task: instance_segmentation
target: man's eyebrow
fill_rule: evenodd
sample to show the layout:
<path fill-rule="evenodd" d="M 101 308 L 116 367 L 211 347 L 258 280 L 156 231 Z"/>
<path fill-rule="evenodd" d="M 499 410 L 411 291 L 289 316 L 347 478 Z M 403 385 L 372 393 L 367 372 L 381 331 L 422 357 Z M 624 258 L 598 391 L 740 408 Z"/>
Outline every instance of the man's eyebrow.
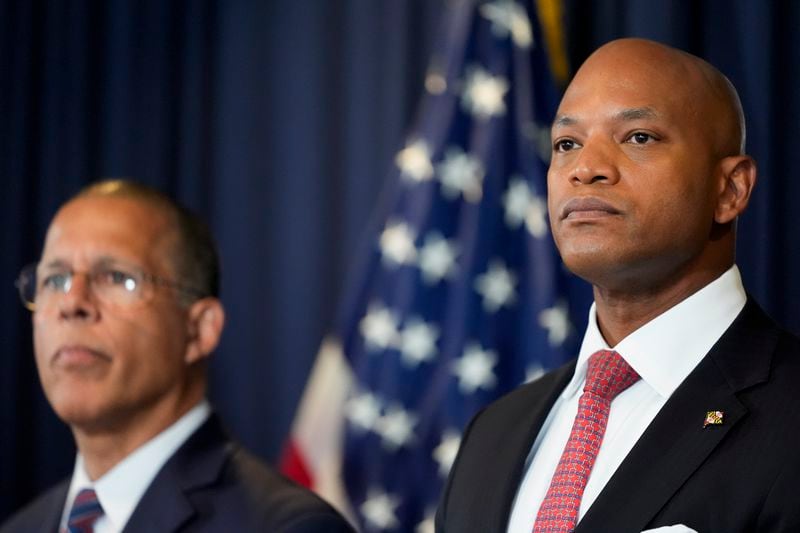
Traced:
<path fill-rule="evenodd" d="M 620 121 L 631 121 L 645 119 L 654 119 L 658 117 L 658 113 L 653 109 L 649 107 L 640 107 L 638 108 L 631 108 L 620 111 L 614 115 L 614 119 Z M 568 115 L 558 115 L 553 122 L 553 126 L 564 127 L 572 126 L 576 125 L 580 122 L 578 118 Z"/>
<path fill-rule="evenodd" d="M 94 268 L 99 267 L 106 267 L 121 263 L 126 265 L 130 263 L 120 260 L 115 257 L 108 255 L 102 255 L 95 260 L 92 265 Z M 51 269 L 55 269 L 72 268 L 70 262 L 61 258 L 57 258 L 49 261 L 40 263 L 40 267 Z"/>
<path fill-rule="evenodd" d="M 41 262 L 39 266 L 41 267 L 50 269 L 55 268 L 63 268 L 68 266 L 67 262 L 61 259 L 55 259 L 49 261 L 45 263 Z"/>
<path fill-rule="evenodd" d="M 632 108 L 623 110 L 618 113 L 615 118 L 624 121 L 630 121 L 644 119 L 655 119 L 659 115 L 652 108 L 646 107 L 639 108 Z"/>
<path fill-rule="evenodd" d="M 562 126 L 562 127 L 575 125 L 578 121 L 575 118 L 568 115 L 558 115 L 553 122 L 553 126 Z"/>
<path fill-rule="evenodd" d="M 109 255 L 103 255 L 98 258 L 94 261 L 94 266 L 99 267 L 105 267 L 120 263 L 120 262 L 125 263 L 124 261 L 121 261 L 114 257 Z"/>

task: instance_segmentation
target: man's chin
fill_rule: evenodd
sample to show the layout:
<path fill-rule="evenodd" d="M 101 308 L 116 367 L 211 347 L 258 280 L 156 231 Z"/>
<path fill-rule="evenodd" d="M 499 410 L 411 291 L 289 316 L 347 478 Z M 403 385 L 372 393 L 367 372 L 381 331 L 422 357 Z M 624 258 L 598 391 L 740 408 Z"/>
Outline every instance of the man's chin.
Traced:
<path fill-rule="evenodd" d="M 114 425 L 114 417 L 110 409 L 99 401 L 97 394 L 54 393 L 49 398 L 50 402 L 59 418 L 74 430 L 79 430 L 85 433 L 93 433 L 110 430 Z"/>
<path fill-rule="evenodd" d="M 573 253 L 562 257 L 565 267 L 575 275 L 597 288 L 623 292 L 635 289 L 641 282 L 638 269 L 621 261 L 619 257 L 614 257 L 605 250 L 595 250 L 588 253 Z"/>
<path fill-rule="evenodd" d="M 607 251 L 602 248 L 596 247 L 583 247 L 581 248 L 569 248 L 562 253 L 562 260 L 565 266 L 571 273 L 592 284 L 606 277 L 616 269 L 611 257 L 606 257 Z"/>

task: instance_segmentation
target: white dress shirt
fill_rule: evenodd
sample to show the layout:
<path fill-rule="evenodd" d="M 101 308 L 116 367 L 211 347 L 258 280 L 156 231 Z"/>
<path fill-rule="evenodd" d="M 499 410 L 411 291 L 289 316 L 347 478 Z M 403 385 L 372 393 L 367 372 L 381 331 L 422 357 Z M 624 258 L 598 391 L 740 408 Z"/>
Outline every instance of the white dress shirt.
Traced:
<path fill-rule="evenodd" d="M 83 457 L 78 454 L 61 521 L 61 529 L 65 530 L 73 500 L 79 491 L 86 488 L 93 488 L 105 513 L 94 524 L 94 533 L 118 533 L 122 531 L 146 490 L 164 464 L 177 450 L 203 423 L 210 415 L 211 409 L 208 401 L 204 400 L 173 424 L 136 450 L 94 482 L 90 480 L 85 470 Z"/>
<path fill-rule="evenodd" d="M 605 434 L 581 501 L 578 518 L 582 518 L 644 431 L 671 395 L 724 333 L 744 307 L 746 296 L 737 266 L 733 266 L 721 276 L 705 287 L 636 330 L 613 347 L 642 378 L 613 400 Z M 584 386 L 589 356 L 597 351 L 610 349 L 597 326 L 595 304 L 590 308 L 587 328 L 579 354 L 575 374 L 555 403 L 533 445 L 526 462 L 526 471 L 517 492 L 507 529 L 508 533 L 530 533 L 570 433 Z"/>

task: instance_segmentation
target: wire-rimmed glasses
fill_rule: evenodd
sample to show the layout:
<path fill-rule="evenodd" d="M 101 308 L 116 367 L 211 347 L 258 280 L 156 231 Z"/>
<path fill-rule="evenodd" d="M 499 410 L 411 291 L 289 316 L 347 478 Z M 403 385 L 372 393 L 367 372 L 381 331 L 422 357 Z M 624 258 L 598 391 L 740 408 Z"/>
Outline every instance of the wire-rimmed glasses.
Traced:
<path fill-rule="evenodd" d="M 148 301 L 152 296 L 154 287 L 159 286 L 170 288 L 190 297 L 199 298 L 206 296 L 202 291 L 181 284 L 143 271 L 132 265 L 115 261 L 110 263 L 100 263 L 88 271 L 78 271 L 59 265 L 47 266 L 37 263 L 31 264 L 22 269 L 15 282 L 24 306 L 32 311 L 51 305 L 72 290 L 76 277 L 82 274 L 92 294 L 100 301 L 110 306 L 123 307 L 135 305 Z"/>

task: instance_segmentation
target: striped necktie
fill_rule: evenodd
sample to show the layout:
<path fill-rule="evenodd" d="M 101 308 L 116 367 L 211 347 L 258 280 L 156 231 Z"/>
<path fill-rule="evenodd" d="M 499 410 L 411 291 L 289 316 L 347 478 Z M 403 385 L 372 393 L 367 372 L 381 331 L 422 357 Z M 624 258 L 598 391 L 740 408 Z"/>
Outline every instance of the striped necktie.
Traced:
<path fill-rule="evenodd" d="M 95 522 L 104 512 L 93 489 L 82 489 L 75 497 L 69 516 L 67 526 L 68 533 L 93 533 L 93 526 Z"/>

